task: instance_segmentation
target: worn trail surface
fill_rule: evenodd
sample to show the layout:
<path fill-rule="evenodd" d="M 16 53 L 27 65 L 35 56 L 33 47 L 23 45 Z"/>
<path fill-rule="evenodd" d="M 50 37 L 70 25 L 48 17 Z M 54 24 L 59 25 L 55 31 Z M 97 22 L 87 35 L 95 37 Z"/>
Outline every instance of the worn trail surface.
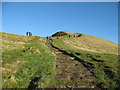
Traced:
<path fill-rule="evenodd" d="M 56 54 L 56 74 L 55 78 L 58 82 L 54 85 L 50 86 L 52 88 L 92 88 L 96 87 L 94 83 L 96 80 L 96 79 L 90 71 L 84 66 L 83 66 L 81 62 L 77 61 L 77 59 L 73 56 L 72 56 L 56 47 L 55 47 L 52 45 L 48 45 L 52 51 Z"/>

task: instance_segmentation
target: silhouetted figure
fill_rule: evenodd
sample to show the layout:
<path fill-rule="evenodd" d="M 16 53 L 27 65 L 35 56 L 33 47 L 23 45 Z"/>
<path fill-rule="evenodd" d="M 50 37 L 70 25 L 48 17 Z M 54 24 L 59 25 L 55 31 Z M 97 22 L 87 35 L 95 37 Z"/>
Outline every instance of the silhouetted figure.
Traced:
<path fill-rule="evenodd" d="M 29 36 L 32 36 L 32 34 L 33 33 L 29 32 Z"/>
<path fill-rule="evenodd" d="M 28 33 L 30 32 L 26 32 L 26 36 L 28 36 Z"/>
<path fill-rule="evenodd" d="M 69 37 L 71 37 L 70 34 Z"/>

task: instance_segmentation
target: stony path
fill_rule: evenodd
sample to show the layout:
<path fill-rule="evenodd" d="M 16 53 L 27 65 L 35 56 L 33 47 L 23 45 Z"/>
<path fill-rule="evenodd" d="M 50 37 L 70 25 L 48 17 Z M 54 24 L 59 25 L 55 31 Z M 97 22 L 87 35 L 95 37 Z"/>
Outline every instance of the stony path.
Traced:
<path fill-rule="evenodd" d="M 94 83 L 96 80 L 96 79 L 89 70 L 85 67 L 78 61 L 74 58 L 76 57 L 73 57 L 69 55 L 68 55 L 60 50 L 53 47 L 49 45 L 49 46 L 51 49 L 56 55 L 56 61 L 57 59 L 56 65 L 57 63 L 56 68 L 56 73 L 57 73 L 55 77 L 56 80 L 61 81 L 67 81 L 67 83 L 63 85 L 60 85 L 59 83 L 49 87 L 56 88 L 92 88 L 97 87 L 94 84 Z"/>

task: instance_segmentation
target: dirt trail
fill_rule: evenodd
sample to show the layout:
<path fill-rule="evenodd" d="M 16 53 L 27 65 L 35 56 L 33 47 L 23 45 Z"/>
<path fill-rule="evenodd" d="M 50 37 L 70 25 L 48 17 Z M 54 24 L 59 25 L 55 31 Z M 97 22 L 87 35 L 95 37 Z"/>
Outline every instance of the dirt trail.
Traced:
<path fill-rule="evenodd" d="M 96 79 L 90 71 L 77 60 L 74 56 L 70 55 L 67 53 L 61 50 L 56 47 L 53 47 L 55 46 L 49 44 L 48 46 L 51 50 L 52 51 L 56 54 L 56 61 L 57 59 L 56 65 L 57 63 L 56 68 L 56 74 L 55 79 L 59 81 L 67 81 L 65 82 L 67 83 L 63 84 L 58 83 L 52 86 L 49 87 L 54 88 L 96 88 L 95 84 L 94 84 L 96 80 Z"/>

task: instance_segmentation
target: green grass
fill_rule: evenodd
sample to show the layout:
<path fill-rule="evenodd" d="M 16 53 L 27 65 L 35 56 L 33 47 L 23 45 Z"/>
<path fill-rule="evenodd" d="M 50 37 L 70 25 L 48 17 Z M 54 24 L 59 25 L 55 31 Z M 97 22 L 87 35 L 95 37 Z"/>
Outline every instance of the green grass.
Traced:
<path fill-rule="evenodd" d="M 73 55 L 78 58 L 79 58 L 79 62 L 80 60 L 92 73 L 93 71 L 94 76 L 98 79 L 97 82 L 96 82 L 99 87 L 106 88 L 117 88 L 119 87 L 120 77 L 118 73 L 119 64 L 118 59 L 118 55 L 114 54 L 107 53 L 105 52 L 106 53 L 92 52 L 88 51 L 77 48 L 74 47 L 74 44 L 73 42 L 71 46 L 71 44 L 67 44 L 64 42 L 68 41 L 67 42 L 74 40 L 75 40 L 74 38 L 70 38 L 62 37 L 58 39 L 54 38 L 53 41 L 53 45 Z M 81 44 L 79 43 L 75 43 L 76 44 Z M 80 40 L 79 39 L 75 39 L 77 40 Z M 77 41 L 79 42 L 81 41 Z"/>
<path fill-rule="evenodd" d="M 3 41 L 2 48 L 3 46 L 2 57 L 3 61 L 2 70 L 2 79 L 3 79 L 2 83 L 2 87 L 5 88 L 27 88 L 31 86 L 31 85 L 39 87 L 44 88 L 52 84 L 54 75 L 55 75 L 55 65 L 56 63 L 55 56 L 45 44 L 45 38 L 32 36 L 31 37 L 27 37 L 25 36 L 12 34 L 6 33 L 2 33 Z"/>
<path fill-rule="evenodd" d="M 88 35 L 84 35 L 84 34 L 80 37 L 75 37 L 77 38 L 72 37 L 68 38 L 67 36 L 60 37 L 59 40 L 61 40 L 63 43 L 71 48 L 75 48 L 79 50 L 80 48 L 80 50 L 84 50 L 92 52 L 103 53 L 115 54 L 118 55 L 118 44 L 114 43 L 110 41 L 106 40 L 96 37 Z M 57 40 L 56 38 L 56 42 L 60 42 Z"/>

